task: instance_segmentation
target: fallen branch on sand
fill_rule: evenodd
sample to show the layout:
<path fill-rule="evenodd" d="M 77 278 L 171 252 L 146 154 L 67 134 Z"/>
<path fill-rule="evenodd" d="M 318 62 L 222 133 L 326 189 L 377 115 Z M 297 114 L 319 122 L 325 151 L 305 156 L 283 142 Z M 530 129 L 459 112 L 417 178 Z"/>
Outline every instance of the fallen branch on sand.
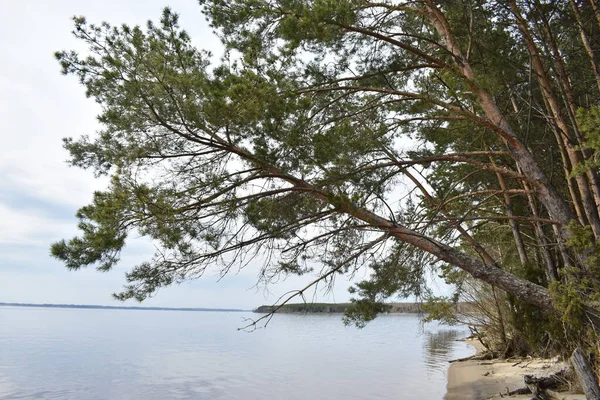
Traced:
<path fill-rule="evenodd" d="M 497 353 L 488 351 L 483 353 L 478 354 L 471 356 L 450 360 L 449 363 L 460 362 L 462 362 L 472 360 L 489 360 L 493 359 L 497 357 Z"/>
<path fill-rule="evenodd" d="M 525 387 L 520 388 L 510 391 L 507 389 L 506 393 L 500 393 L 500 397 L 524 394 L 533 394 L 535 400 L 543 400 L 560 399 L 561 397 L 554 391 L 550 390 L 561 386 L 566 382 L 565 375 L 565 370 L 561 370 L 555 374 L 545 377 L 537 378 L 531 375 L 525 375 L 524 378 Z"/>

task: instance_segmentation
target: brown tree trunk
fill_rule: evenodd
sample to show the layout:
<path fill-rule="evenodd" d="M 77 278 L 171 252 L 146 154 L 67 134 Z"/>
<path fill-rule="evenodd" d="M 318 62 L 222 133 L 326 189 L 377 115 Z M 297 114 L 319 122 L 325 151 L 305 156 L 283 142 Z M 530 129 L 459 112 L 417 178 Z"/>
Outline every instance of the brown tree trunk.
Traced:
<path fill-rule="evenodd" d="M 536 0 L 536 6 L 541 18 L 543 31 L 545 36 L 547 45 L 549 45 L 555 71 L 559 81 L 559 87 L 563 95 L 566 104 L 566 108 L 577 143 L 585 160 L 589 160 L 593 154 L 584 145 L 584 141 L 576 117 L 577 106 L 573 89 L 566 70 L 566 66 L 563 58 L 559 50 L 558 46 L 547 19 L 540 6 L 539 1 Z M 600 205 L 600 178 L 594 169 L 588 169 L 586 173 L 592 192 L 596 206 Z M 597 67 L 593 58 L 593 53 L 588 52 L 592 60 L 593 67 Z M 577 11 L 575 3 L 571 2 L 572 7 Z M 585 36 L 584 32 L 580 26 L 580 33 Z M 596 73 L 597 84 L 600 77 Z"/>
<path fill-rule="evenodd" d="M 554 69 L 558 78 L 559 84 L 558 86 L 564 99 L 569 118 L 578 144 L 582 149 L 583 156 L 587 161 L 591 156 L 591 152 L 583 146 L 584 143 L 579 126 L 576 119 L 576 113 L 577 105 L 575 99 L 575 95 L 567 72 L 565 63 L 558 46 L 557 42 L 546 17 L 538 0 L 536 0 L 536 8 L 540 16 L 542 28 L 545 38 L 544 48 L 549 48 L 549 52 L 552 56 Z M 597 204 L 599 198 L 597 194 L 600 193 L 597 188 L 599 187 L 597 177 L 589 178 L 595 186 L 596 190 L 592 187 Z"/>
<path fill-rule="evenodd" d="M 552 226 L 557 241 L 561 258 L 563 262 L 563 266 L 570 266 L 574 264 L 573 260 L 570 256 L 567 248 L 564 242 L 560 241 L 560 237 L 561 233 L 558 227 L 554 226 Z"/>
<path fill-rule="evenodd" d="M 573 167 L 579 165 L 582 161 L 580 156 L 574 147 L 568 126 L 562 117 L 560 107 L 558 101 L 552 92 L 550 82 L 543 65 L 536 46 L 527 26 L 526 22 L 521 15 L 515 0 L 510 0 L 509 3 L 511 10 L 516 19 L 518 26 L 522 33 L 530 54 L 533 68 L 537 76 L 542 93 L 549 107 L 570 161 Z M 600 217 L 598 213 L 598 209 L 587 180 L 584 175 L 578 175 L 575 177 L 581 197 L 585 213 L 596 238 L 600 238 Z"/>
<path fill-rule="evenodd" d="M 509 225 L 511 229 L 514 239 L 516 247 L 521 263 L 524 267 L 528 262 L 528 258 L 525 246 L 516 220 L 514 219 L 509 219 Z M 507 187 L 503 175 L 496 173 L 499 185 L 501 189 L 504 193 L 503 194 L 504 203 L 506 212 L 509 217 L 514 217 L 514 211 L 512 203 L 510 196 L 507 192 Z M 495 163 L 492 156 L 490 157 L 490 161 L 495 167 Z"/>
<path fill-rule="evenodd" d="M 547 240 L 542 227 L 540 223 L 536 221 L 533 222 L 537 243 L 541 250 L 545 265 L 545 272 L 548 283 L 552 282 L 558 279 L 557 269 L 554 262 Z M 523 182 L 523 186 L 526 191 L 527 200 L 531 212 L 534 217 L 539 218 L 539 214 L 532 194 L 531 193 L 527 184 Z"/>
<path fill-rule="evenodd" d="M 550 183 L 545 174 L 537 163 L 533 156 L 512 129 L 506 118 L 499 109 L 492 96 L 480 87 L 477 83 L 474 71 L 463 55 L 451 32 L 448 22 L 432 0 L 426 0 L 426 9 L 425 14 L 442 37 L 445 47 L 454 57 L 457 69 L 466 80 L 471 89 L 476 96 L 483 111 L 492 125 L 493 129 L 507 146 L 513 157 L 525 174 L 534 182 L 532 186 L 542 203 L 546 208 L 551 218 L 558 221 L 562 224 L 560 241 L 570 238 L 571 234 L 566 227 L 576 218 L 558 192 Z"/>
<path fill-rule="evenodd" d="M 596 21 L 599 28 L 600 28 L 600 11 L 596 2 L 596 0 L 589 0 L 589 2 L 593 10 Z"/>
<path fill-rule="evenodd" d="M 584 29 L 580 13 L 578 7 L 574 1 L 570 0 L 571 9 L 576 20 L 580 35 L 581 40 L 583 45 L 590 60 L 592 69 L 596 82 L 599 91 L 600 93 L 600 72 L 598 68 L 588 36 Z M 600 18 L 596 13 L 595 11 L 596 18 Z"/>
<path fill-rule="evenodd" d="M 552 300 L 546 289 L 538 285 L 514 275 L 495 266 L 486 264 L 476 258 L 405 227 L 394 223 L 363 209 L 357 209 L 342 207 L 343 211 L 358 219 L 385 230 L 392 236 L 436 256 L 439 259 L 464 270 L 474 277 L 488 283 L 509 293 L 522 300 L 526 301 L 543 309 L 557 313 Z"/>
<path fill-rule="evenodd" d="M 577 185 L 575 181 L 571 176 L 571 162 L 568 156 L 567 151 L 560 136 L 562 136 L 556 126 L 553 125 L 550 127 L 555 137 L 561 157 L 561 163 L 567 186 L 573 207 L 578 220 L 581 225 L 587 225 L 587 218 L 584 210 L 579 192 L 576 187 Z"/>
<path fill-rule="evenodd" d="M 501 306 L 500 302 L 498 298 L 496 289 L 492 285 L 492 292 L 494 304 L 496 311 L 498 315 L 498 324 L 500 327 L 500 333 L 501 341 L 504 347 L 506 347 L 508 343 L 505 324 L 504 313 Z"/>

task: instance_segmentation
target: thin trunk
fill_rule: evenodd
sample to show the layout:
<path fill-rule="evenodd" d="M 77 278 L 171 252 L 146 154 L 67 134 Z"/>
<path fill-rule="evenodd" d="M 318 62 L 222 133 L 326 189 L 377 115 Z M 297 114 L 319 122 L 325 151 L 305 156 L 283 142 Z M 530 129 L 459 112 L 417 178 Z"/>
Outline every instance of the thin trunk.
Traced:
<path fill-rule="evenodd" d="M 577 145 L 580 149 L 584 159 L 587 160 L 592 157 L 592 153 L 584 145 L 584 141 L 579 126 L 575 117 L 577 107 L 574 92 L 566 70 L 566 66 L 548 22 L 544 13 L 543 13 L 538 1 L 536 0 L 536 6 L 542 21 L 542 29 L 544 33 L 546 45 L 549 45 L 549 52 L 552 56 L 554 69 L 558 78 L 559 85 L 558 86 L 566 104 L 566 108 L 574 132 Z M 587 169 L 586 174 L 593 196 L 597 208 L 600 203 L 600 182 L 597 172 L 592 169 Z"/>
<path fill-rule="evenodd" d="M 533 223 L 537 242 L 541 251 L 545 265 L 545 272 L 547 280 L 549 283 L 558 279 L 557 269 L 552 256 L 549 245 L 540 222 L 534 221 Z M 525 188 L 529 208 L 532 214 L 535 218 L 539 218 L 539 214 L 535 202 L 535 200 L 526 182 L 522 183 L 524 190 Z"/>
<path fill-rule="evenodd" d="M 552 226 L 556 239 L 558 243 L 559 251 L 563 264 L 563 266 L 569 266 L 573 265 L 573 261 L 569 255 L 568 249 L 566 247 L 564 243 L 560 241 L 560 235 L 561 233 L 558 227 L 554 226 Z"/>
<path fill-rule="evenodd" d="M 557 269 L 554 262 L 549 246 L 548 242 L 542 228 L 541 224 L 537 223 L 534 223 L 536 238 L 537 242 L 541 249 L 542 256 L 544 260 L 545 269 L 545 273 L 548 283 L 558 280 L 558 276 Z M 535 204 L 531 204 L 530 207 L 535 211 Z"/>
<path fill-rule="evenodd" d="M 588 56 L 590 60 L 592 69 L 596 82 L 599 91 L 600 93 L 600 72 L 598 68 L 588 36 L 584 29 L 580 13 L 578 8 L 575 2 L 571 0 L 570 3 L 574 16 L 576 20 L 580 35 L 581 40 Z M 596 18 L 599 18 L 596 12 L 595 11 Z"/>
<path fill-rule="evenodd" d="M 580 130 L 575 117 L 577 107 L 575 99 L 575 95 L 566 69 L 566 65 L 558 47 L 558 45 L 553 34 L 548 21 L 540 6 L 539 1 L 536 0 L 536 6 L 542 21 L 542 28 L 545 38 L 544 49 L 552 55 L 553 63 L 552 65 L 558 79 L 559 84 L 558 87 L 566 105 L 566 109 L 577 140 L 577 145 L 582 146 L 583 142 Z M 585 159 L 589 158 L 589 154 L 584 154 Z"/>
<path fill-rule="evenodd" d="M 508 343 L 505 326 L 504 318 L 504 314 L 501 308 L 501 306 L 497 295 L 496 290 L 492 285 L 492 293 L 494 301 L 494 303 L 498 316 L 498 323 L 500 326 L 500 331 L 501 341 L 505 348 L 506 347 Z"/>
<path fill-rule="evenodd" d="M 577 189 L 575 180 L 571 176 L 571 162 L 567 153 L 567 149 L 563 146 L 563 142 L 561 138 L 561 134 L 557 127 L 553 124 L 549 125 L 555 137 L 561 157 L 561 164 L 569 192 L 570 197 L 579 223 L 584 226 L 587 225 L 587 220 L 586 215 L 583 210 L 583 207 L 579 193 Z M 547 103 L 545 97 L 543 102 Z"/>
<path fill-rule="evenodd" d="M 508 121 L 499 109 L 493 97 L 479 86 L 476 81 L 475 73 L 463 55 L 451 32 L 448 22 L 432 0 L 426 0 L 426 9 L 425 14 L 442 37 L 446 48 L 454 57 L 457 69 L 465 79 L 470 88 L 476 96 L 483 111 L 499 136 L 507 146 L 513 157 L 528 177 L 534 182 L 533 188 L 548 211 L 551 218 L 557 220 L 562 224 L 561 233 L 561 240 L 565 240 L 571 237 L 571 232 L 566 228 L 571 221 L 577 219 L 558 192 L 551 184 L 531 153 L 513 131 Z"/>
<path fill-rule="evenodd" d="M 589 0 L 589 4 L 590 3 L 593 10 L 596 21 L 599 28 L 600 28 L 600 12 L 595 0 Z"/>
<path fill-rule="evenodd" d="M 574 147 L 570 135 L 570 131 L 561 114 L 560 106 L 558 101 L 552 92 L 550 82 L 543 65 L 536 46 L 530 33 L 525 21 L 521 15 L 515 0 L 510 0 L 509 5 L 517 21 L 518 26 L 522 33 L 530 54 L 533 68 L 537 76 L 543 96 L 546 100 L 556 125 L 560 132 L 560 136 L 565 147 L 570 161 L 573 167 L 581 164 L 581 157 Z M 596 238 L 600 238 L 600 217 L 598 214 L 598 210 L 587 180 L 584 175 L 577 175 L 575 178 L 580 192 L 584 210 L 588 220 Z"/>
<path fill-rule="evenodd" d="M 517 251 L 519 255 L 520 261 L 523 266 L 527 265 L 528 261 L 528 258 L 524 243 L 516 220 L 511 218 L 509 222 L 514 239 Z M 507 192 L 507 187 L 504 178 L 501 174 L 496 174 L 500 188 L 504 192 L 503 195 L 504 203 L 506 212 L 509 217 L 514 217 L 514 211 L 512 203 L 510 196 Z M 490 161 L 495 167 L 495 163 L 492 156 L 490 157 Z"/>

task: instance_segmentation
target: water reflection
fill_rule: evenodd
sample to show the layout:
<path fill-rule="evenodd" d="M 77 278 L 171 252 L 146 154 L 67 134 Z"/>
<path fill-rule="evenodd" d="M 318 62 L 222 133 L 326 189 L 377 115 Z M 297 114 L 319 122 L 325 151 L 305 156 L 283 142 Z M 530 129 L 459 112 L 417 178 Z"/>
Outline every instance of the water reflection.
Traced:
<path fill-rule="evenodd" d="M 428 331 L 424 332 L 423 350 L 424 361 L 428 368 L 432 370 L 445 371 L 447 367 L 446 360 L 447 362 L 455 347 L 455 342 L 465 333 L 455 329 L 443 329 L 433 332 Z"/>

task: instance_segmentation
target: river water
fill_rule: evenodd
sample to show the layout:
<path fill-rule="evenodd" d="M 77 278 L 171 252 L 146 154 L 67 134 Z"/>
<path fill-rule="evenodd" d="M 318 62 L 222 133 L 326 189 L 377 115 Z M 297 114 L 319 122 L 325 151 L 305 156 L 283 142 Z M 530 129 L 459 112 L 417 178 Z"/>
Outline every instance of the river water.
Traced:
<path fill-rule="evenodd" d="M 445 393 L 448 360 L 471 354 L 471 350 L 458 339 L 467 335 L 465 328 L 445 327 L 433 323 L 422 325 L 415 315 L 383 315 L 361 330 L 344 326 L 339 315 L 276 315 L 267 328 L 248 333 L 236 329 L 244 325 L 244 318 L 256 318 L 256 314 L 240 312 L 151 311 L 0 307 L 0 399 L 242 399 L 246 400 L 369 399 L 442 399 Z"/>

